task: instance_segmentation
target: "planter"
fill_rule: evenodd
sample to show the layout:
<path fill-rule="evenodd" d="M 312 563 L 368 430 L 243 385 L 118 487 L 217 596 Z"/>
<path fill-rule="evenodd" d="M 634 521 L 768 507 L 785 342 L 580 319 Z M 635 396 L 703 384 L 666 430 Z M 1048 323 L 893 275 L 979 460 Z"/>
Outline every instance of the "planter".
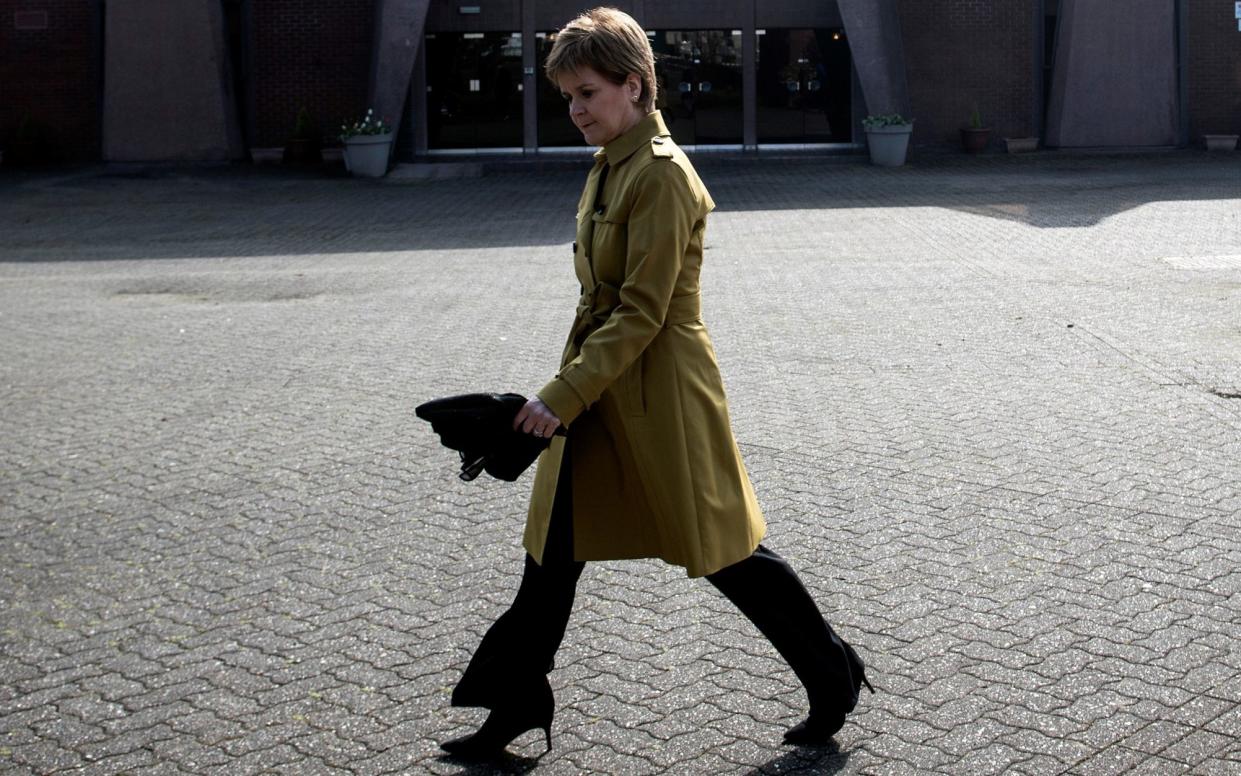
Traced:
<path fill-rule="evenodd" d="M 282 161 L 286 164 L 305 165 L 318 164 L 322 162 L 322 155 L 319 141 L 314 139 L 306 139 L 294 138 L 288 140 L 283 148 Z"/>
<path fill-rule="evenodd" d="M 352 175 L 368 177 L 382 177 L 387 173 L 388 163 L 393 137 L 391 133 L 375 135 L 355 135 L 344 140 L 344 159 L 346 168 Z"/>
<path fill-rule="evenodd" d="M 39 161 L 39 150 L 37 144 L 33 141 L 15 141 L 7 146 L 4 155 L 4 166 L 11 168 L 24 168 L 36 166 Z"/>
<path fill-rule="evenodd" d="M 1035 137 L 1007 138 L 1003 138 L 1007 153 L 1012 154 L 1037 151 L 1039 139 Z"/>
<path fill-rule="evenodd" d="M 1209 151 L 1232 151 L 1236 149 L 1238 139 L 1238 135 L 1216 134 L 1208 134 L 1203 136 L 1206 149 Z"/>
<path fill-rule="evenodd" d="M 892 167 L 900 166 L 905 163 L 910 135 L 912 131 L 912 124 L 878 127 L 866 129 L 868 147 L 872 164 L 879 166 Z"/>
<path fill-rule="evenodd" d="M 980 153 L 986 149 L 988 145 L 991 132 L 991 128 L 962 128 L 960 132 L 963 149 L 968 153 L 975 154 Z"/>

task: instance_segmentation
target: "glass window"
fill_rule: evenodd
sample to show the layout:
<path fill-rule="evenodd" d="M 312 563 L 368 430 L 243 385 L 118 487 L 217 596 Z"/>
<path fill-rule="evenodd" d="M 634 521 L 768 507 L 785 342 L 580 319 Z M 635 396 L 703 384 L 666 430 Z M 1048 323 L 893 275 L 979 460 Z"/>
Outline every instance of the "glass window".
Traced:
<path fill-rule="evenodd" d="M 655 55 L 660 95 L 658 103 L 674 140 L 680 145 L 719 144 L 741 144 L 743 128 L 743 64 L 741 32 L 736 30 L 675 30 L 648 32 Z"/>
<path fill-rule="evenodd" d="M 757 135 L 759 143 L 847 143 L 852 141 L 852 66 L 848 42 L 843 30 L 838 28 L 760 30 L 757 40 Z"/>
<path fill-rule="evenodd" d="M 441 33 L 426 35 L 427 108 L 428 149 L 449 149 L 521 147 L 523 143 L 522 130 L 522 43 L 520 33 L 495 32 L 479 33 Z"/>
<path fill-rule="evenodd" d="M 536 33 L 537 87 L 537 142 L 540 147 L 563 147 L 584 146 L 585 142 L 581 133 L 569 118 L 569 106 L 560 94 L 559 89 L 548 80 L 544 74 L 544 67 L 555 39 L 555 33 Z"/>

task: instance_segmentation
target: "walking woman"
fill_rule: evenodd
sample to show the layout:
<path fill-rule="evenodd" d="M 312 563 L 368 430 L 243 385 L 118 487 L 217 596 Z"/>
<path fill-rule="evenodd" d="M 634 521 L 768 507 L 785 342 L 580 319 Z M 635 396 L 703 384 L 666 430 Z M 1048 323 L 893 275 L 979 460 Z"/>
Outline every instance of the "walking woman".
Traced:
<path fill-rule="evenodd" d="M 699 283 L 706 217 L 715 205 L 684 153 L 673 143 L 656 106 L 654 59 L 647 35 L 634 19 L 616 9 L 598 8 L 579 16 L 557 34 L 545 71 L 568 102 L 570 117 L 589 144 L 600 147 L 578 206 L 574 267 L 582 292 L 558 374 L 517 414 L 515 428 L 552 441 L 539 460 L 526 526 L 524 575 L 512 607 L 488 630 L 451 697 L 453 705 L 487 708 L 491 714 L 475 734 L 441 744 L 443 749 L 465 759 L 490 759 L 526 730 L 543 729 L 550 750 L 554 700 L 548 678 L 572 608 L 576 586 L 586 561 L 655 557 L 685 568 L 690 577 L 706 577 L 767 637 L 803 683 L 808 696 L 809 716 L 785 734 L 786 743 L 824 745 L 842 726 L 865 680 L 861 658 L 829 626 L 795 573 L 779 555 L 760 544 L 766 527 L 732 432 L 715 354 L 700 314 Z M 566 434 L 551 436 L 563 424 Z"/>

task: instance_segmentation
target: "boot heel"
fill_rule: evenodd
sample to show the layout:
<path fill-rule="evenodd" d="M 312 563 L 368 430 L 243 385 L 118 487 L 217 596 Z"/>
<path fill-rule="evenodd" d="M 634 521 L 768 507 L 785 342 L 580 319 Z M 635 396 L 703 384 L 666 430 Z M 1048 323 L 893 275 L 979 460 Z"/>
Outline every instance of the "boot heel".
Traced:
<path fill-rule="evenodd" d="M 866 677 L 864 671 L 860 675 L 860 679 L 862 684 L 864 684 L 871 694 L 876 694 L 874 689 Z"/>
<path fill-rule="evenodd" d="M 855 685 L 855 690 L 860 690 L 861 685 L 865 685 L 871 694 L 875 694 L 875 690 L 868 680 L 865 675 L 865 664 L 851 645 L 845 642 L 844 645 L 847 656 L 851 664 L 851 671 L 857 678 Z"/>

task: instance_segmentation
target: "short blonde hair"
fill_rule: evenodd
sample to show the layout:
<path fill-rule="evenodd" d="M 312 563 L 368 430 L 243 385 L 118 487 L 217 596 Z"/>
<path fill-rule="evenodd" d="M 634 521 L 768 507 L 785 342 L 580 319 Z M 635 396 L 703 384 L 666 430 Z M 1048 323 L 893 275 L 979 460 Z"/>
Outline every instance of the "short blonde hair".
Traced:
<path fill-rule="evenodd" d="M 545 65 L 545 73 L 549 80 L 558 85 L 557 79 L 560 75 L 589 67 L 617 85 L 623 84 L 630 74 L 637 75 L 642 83 L 639 101 L 648 113 L 655 109 L 657 90 L 653 52 L 645 31 L 631 16 L 615 8 L 599 7 L 585 12 L 568 23 L 557 35 Z"/>

